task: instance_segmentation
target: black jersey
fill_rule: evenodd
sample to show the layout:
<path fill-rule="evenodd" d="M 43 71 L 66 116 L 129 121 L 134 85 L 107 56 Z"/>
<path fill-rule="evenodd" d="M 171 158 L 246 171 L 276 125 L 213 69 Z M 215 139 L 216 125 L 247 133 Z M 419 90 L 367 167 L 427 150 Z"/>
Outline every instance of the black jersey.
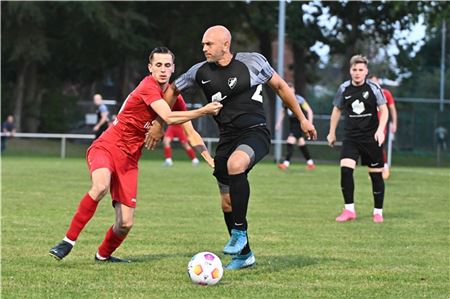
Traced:
<path fill-rule="evenodd" d="M 378 127 L 379 123 L 377 112 L 377 107 L 381 105 L 386 104 L 386 100 L 379 85 L 367 79 L 365 83 L 359 86 L 354 86 L 350 80 L 341 84 L 334 98 L 333 105 L 342 110 L 345 120 L 345 130 L 344 139 L 349 139 L 368 140 L 372 139 Z"/>
<path fill-rule="evenodd" d="M 274 73 L 273 69 L 267 61 L 265 57 L 258 53 L 237 53 L 233 57 L 230 63 L 226 66 L 220 66 L 215 63 L 202 62 L 195 65 L 177 79 L 175 83 L 178 90 L 182 91 L 196 84 L 203 90 L 208 102 L 216 101 L 220 102 L 223 106 L 218 115 L 214 117 L 219 126 L 221 133 L 233 132 L 254 126 L 261 125 L 266 123 L 265 113 L 263 108 L 262 85 L 271 79 Z"/>

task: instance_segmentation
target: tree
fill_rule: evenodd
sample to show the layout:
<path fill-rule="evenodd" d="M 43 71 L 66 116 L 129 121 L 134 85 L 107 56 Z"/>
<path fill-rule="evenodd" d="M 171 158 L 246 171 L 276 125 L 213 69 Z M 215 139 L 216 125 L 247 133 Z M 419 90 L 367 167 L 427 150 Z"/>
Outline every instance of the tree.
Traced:
<path fill-rule="evenodd" d="M 7 105 L 9 109 L 13 109 L 17 130 L 22 130 L 22 113 L 26 102 L 30 103 L 35 98 L 35 94 L 38 88 L 37 67 L 44 62 L 50 57 L 48 42 L 45 35 L 45 22 L 46 16 L 45 12 L 38 3 L 24 2 L 2 2 L 1 5 L 3 14 L 2 21 L 2 38 L 9 42 L 3 43 L 2 52 L 2 56 L 6 63 L 4 74 L 7 78 L 6 89 L 4 94 L 12 102 Z"/>
<path fill-rule="evenodd" d="M 287 6 L 286 17 L 286 29 L 288 41 L 292 44 L 294 60 L 293 68 L 294 74 L 295 87 L 298 92 L 304 96 L 306 96 L 306 89 L 307 83 L 314 83 L 318 78 L 316 72 L 314 71 L 319 59 L 318 55 L 309 49 L 319 41 L 323 41 L 324 39 L 321 29 L 317 22 L 317 18 L 322 12 L 321 7 L 316 4 L 316 11 L 311 14 L 311 18 L 305 18 L 305 14 L 302 8 L 303 3 L 294 2 Z M 314 3 L 310 3 L 310 5 L 315 5 Z"/>

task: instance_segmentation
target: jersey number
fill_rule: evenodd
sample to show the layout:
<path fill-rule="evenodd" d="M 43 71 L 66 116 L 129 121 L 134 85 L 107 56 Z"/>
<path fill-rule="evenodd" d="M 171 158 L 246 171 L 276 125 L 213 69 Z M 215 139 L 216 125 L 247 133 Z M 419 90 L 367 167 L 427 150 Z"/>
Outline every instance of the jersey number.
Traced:
<path fill-rule="evenodd" d="M 259 84 L 256 89 L 256 90 L 252 96 L 251 99 L 262 103 L 263 102 L 263 98 L 261 94 L 262 90 L 262 86 L 263 85 Z"/>

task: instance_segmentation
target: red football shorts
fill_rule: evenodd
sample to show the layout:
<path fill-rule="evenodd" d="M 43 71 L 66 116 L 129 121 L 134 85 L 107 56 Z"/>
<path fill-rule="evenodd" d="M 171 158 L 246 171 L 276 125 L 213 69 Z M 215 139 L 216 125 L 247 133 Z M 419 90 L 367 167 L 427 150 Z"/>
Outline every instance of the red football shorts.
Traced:
<path fill-rule="evenodd" d="M 111 172 L 110 192 L 113 203 L 118 202 L 132 208 L 136 207 L 137 188 L 138 178 L 138 162 L 124 153 L 118 148 L 109 144 L 103 144 L 98 141 L 88 149 L 86 157 L 90 173 L 100 168 L 108 168 Z"/>
<path fill-rule="evenodd" d="M 168 138 L 173 139 L 176 137 L 178 137 L 179 141 L 183 143 L 186 143 L 188 140 L 183 128 L 182 125 L 169 125 L 165 133 L 164 137 Z"/>

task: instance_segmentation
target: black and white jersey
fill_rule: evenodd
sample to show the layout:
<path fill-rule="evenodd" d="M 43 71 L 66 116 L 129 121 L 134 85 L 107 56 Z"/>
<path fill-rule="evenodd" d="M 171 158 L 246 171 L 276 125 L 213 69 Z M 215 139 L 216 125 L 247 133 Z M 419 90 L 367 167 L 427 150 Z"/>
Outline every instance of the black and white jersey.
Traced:
<path fill-rule="evenodd" d="M 345 118 L 345 130 L 344 139 L 357 139 L 368 140 L 373 139 L 373 136 L 377 129 L 379 124 L 377 107 L 381 105 L 386 104 L 386 100 L 379 85 L 367 79 L 365 83 L 359 86 L 354 86 L 350 80 L 341 84 L 334 98 L 333 105 L 341 110 Z"/>
<path fill-rule="evenodd" d="M 270 65 L 264 56 L 258 53 L 237 53 L 233 57 L 230 63 L 226 66 L 220 66 L 215 63 L 209 63 L 205 61 L 197 64 L 192 67 L 175 81 L 175 85 L 180 92 L 196 84 L 202 89 L 209 103 L 215 101 L 220 102 L 223 106 L 218 115 L 214 117 L 219 126 L 221 133 L 239 130 L 266 123 L 266 119 L 263 107 L 262 85 L 271 79 L 274 73 L 274 69 Z"/>

